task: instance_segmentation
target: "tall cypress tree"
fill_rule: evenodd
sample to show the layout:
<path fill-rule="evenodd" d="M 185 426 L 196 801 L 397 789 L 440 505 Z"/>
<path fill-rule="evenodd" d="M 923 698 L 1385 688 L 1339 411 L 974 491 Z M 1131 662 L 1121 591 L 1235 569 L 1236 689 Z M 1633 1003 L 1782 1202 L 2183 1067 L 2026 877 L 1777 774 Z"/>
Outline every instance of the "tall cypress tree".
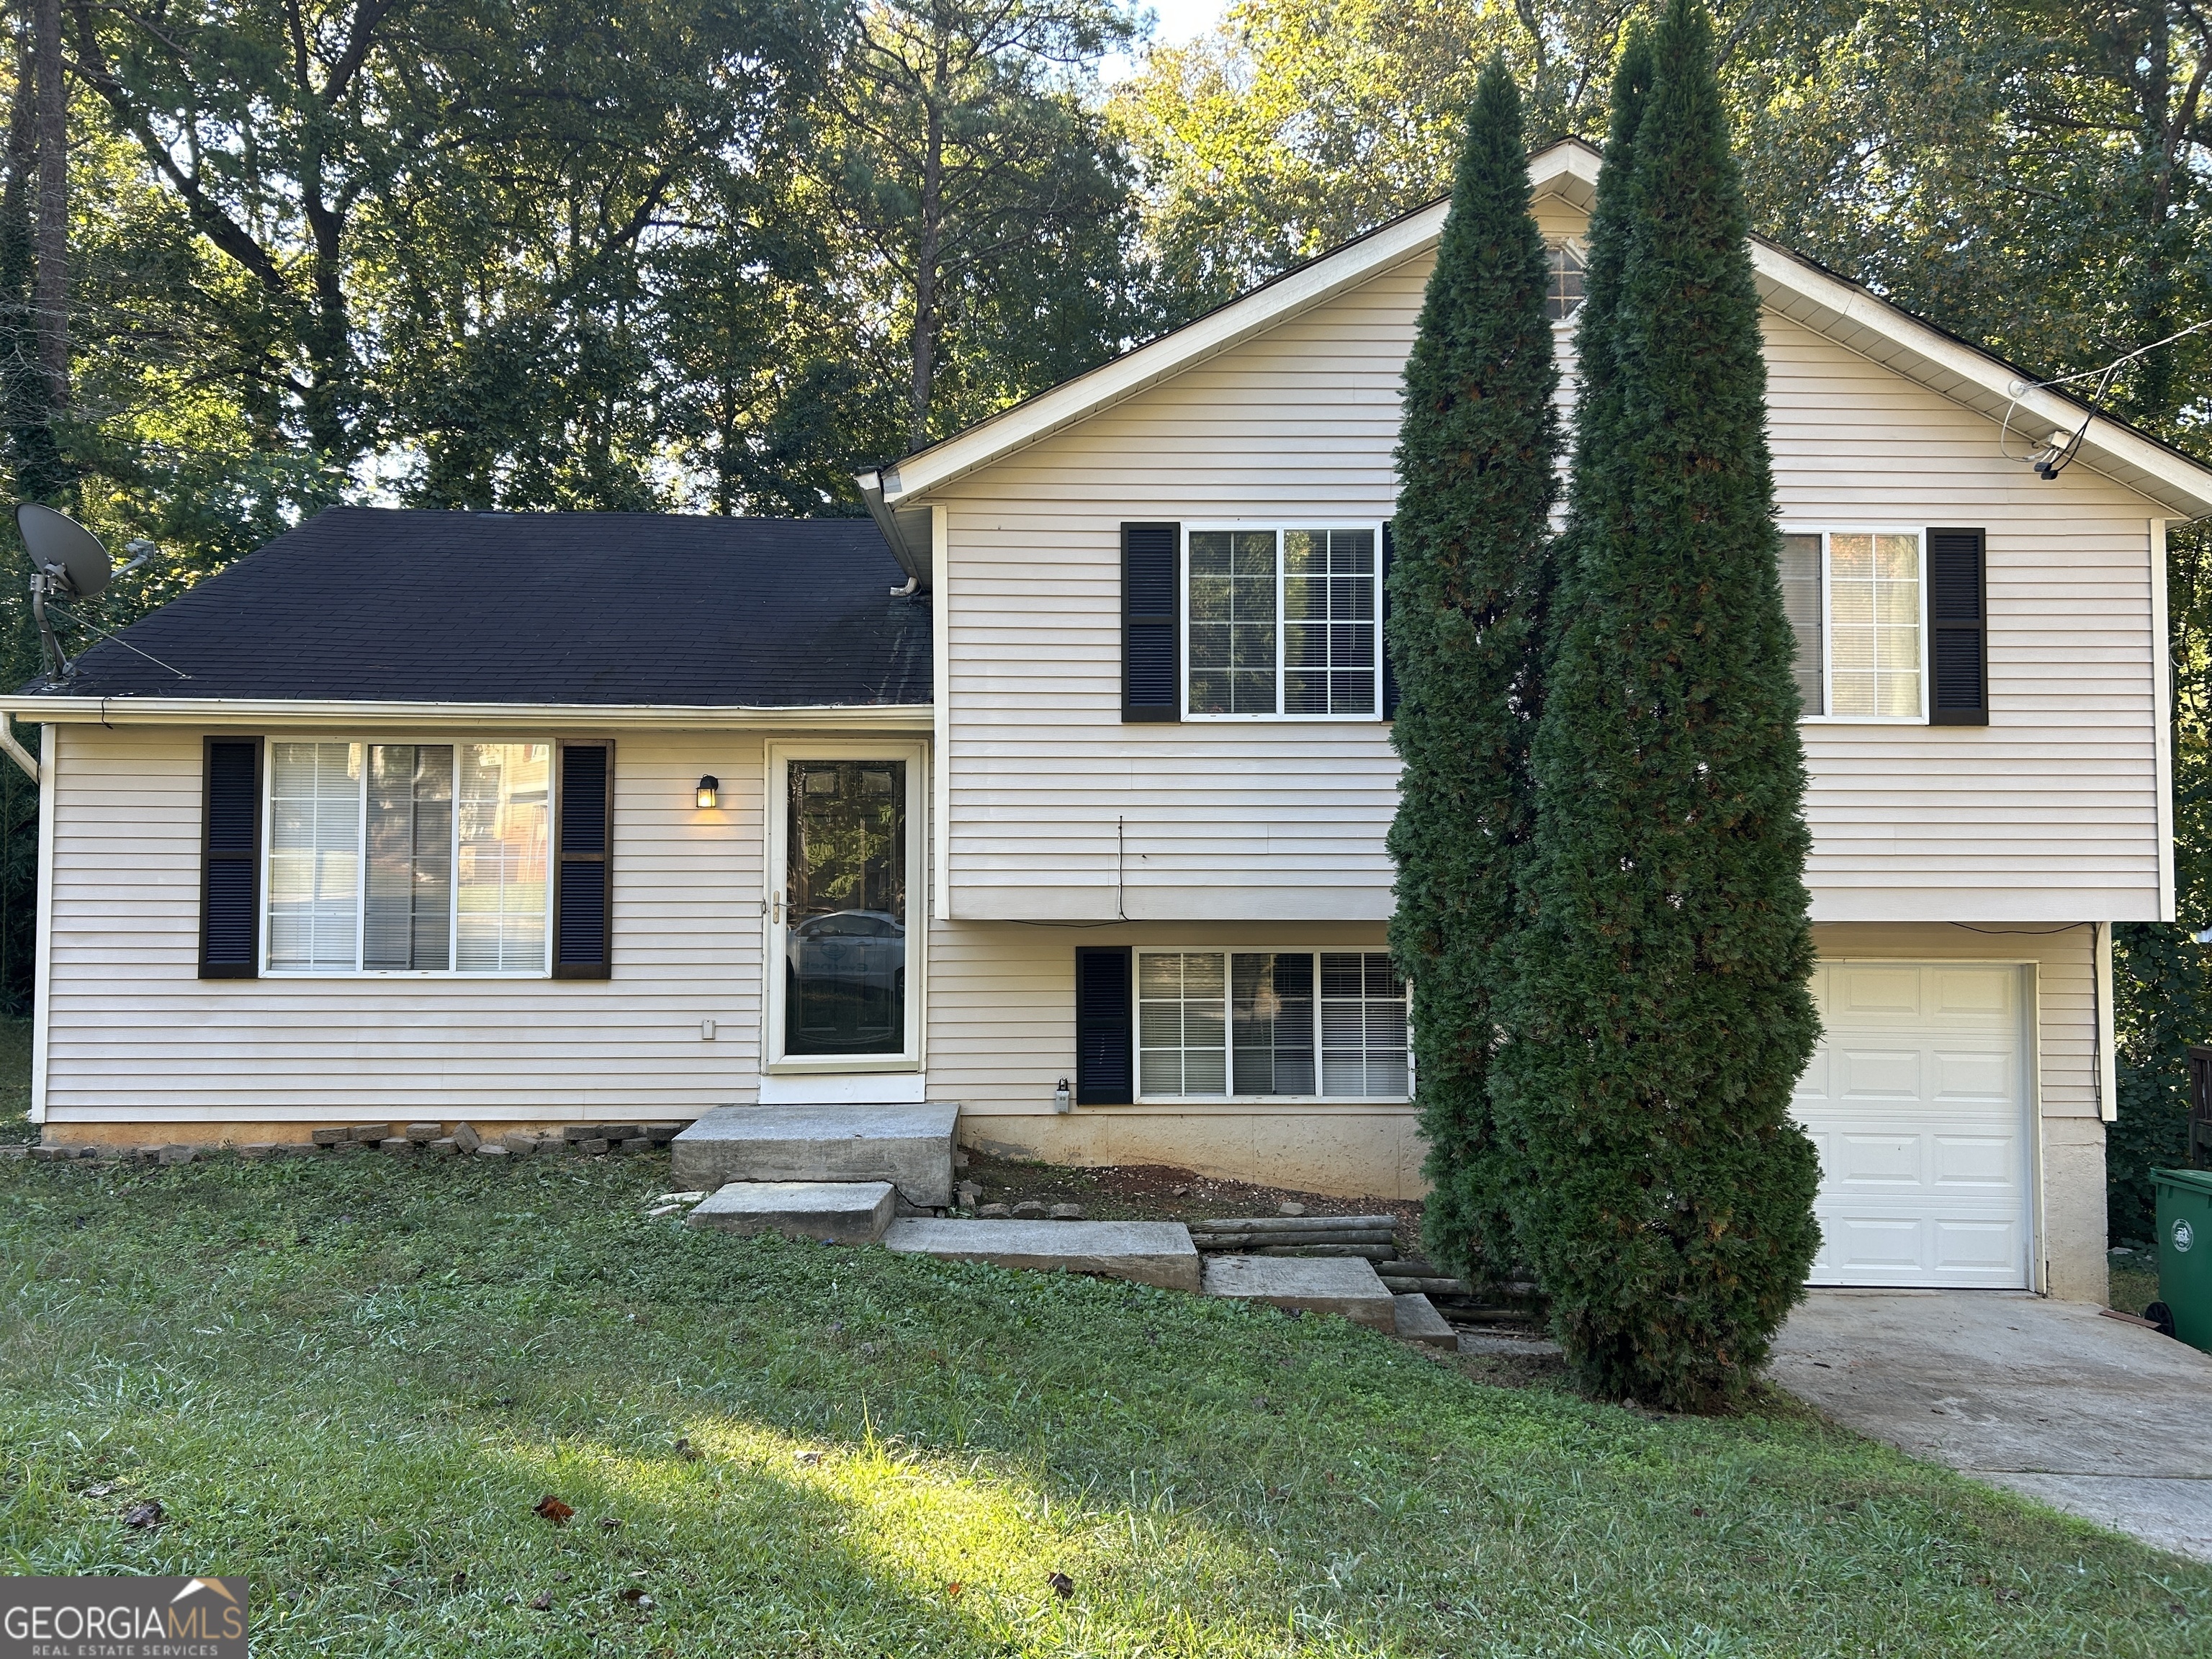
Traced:
<path fill-rule="evenodd" d="M 1487 1085 L 1498 986 L 1510 959 L 1515 879 L 1532 827 L 1527 761 L 1538 696 L 1536 654 L 1551 579 L 1549 515 L 1556 493 L 1557 374 L 1546 309 L 1548 254 L 1532 210 L 1520 95 L 1500 57 L 1481 70 L 1405 382 L 1389 642 L 1401 693 L 1393 736 L 1405 763 L 1389 845 L 1399 867 L 1391 948 L 1411 983 L 1422 1127 L 1430 1143 L 1427 1245 L 1441 1259 L 1480 1279 L 1494 1278 L 1515 1260 L 1499 1198 L 1510 1174 L 1490 1121 Z"/>
<path fill-rule="evenodd" d="M 1510 1194 L 1518 1241 L 1532 1254 L 1572 1366 L 1593 1390 L 1698 1410 L 1726 1403 L 1757 1373 L 1817 1249 L 1815 1150 L 1789 1118 L 1791 1091 L 1819 1034 L 1807 983 L 1814 960 L 1802 866 L 1808 847 L 1791 636 L 1780 598 L 1759 319 L 1743 203 L 1716 84 L 1710 21 L 1694 0 L 1672 0 L 1651 35 L 1651 87 L 1633 132 L 1613 308 L 1586 331 L 1605 346 L 1577 449 L 1576 526 L 1561 574 L 1542 713 L 1532 754 L 1538 814 L 1522 892 L 1533 912 L 1505 1010 L 1512 1034 L 1492 1077 L 1494 1109 L 1528 1162 Z"/>

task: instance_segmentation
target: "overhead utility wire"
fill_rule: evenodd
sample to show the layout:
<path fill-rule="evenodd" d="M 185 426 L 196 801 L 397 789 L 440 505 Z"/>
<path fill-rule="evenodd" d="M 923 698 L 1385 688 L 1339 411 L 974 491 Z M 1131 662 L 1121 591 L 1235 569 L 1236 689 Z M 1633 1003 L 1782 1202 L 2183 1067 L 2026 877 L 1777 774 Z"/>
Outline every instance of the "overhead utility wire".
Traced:
<path fill-rule="evenodd" d="M 2009 399 L 2000 441 L 2000 451 L 2006 459 L 2033 463 L 2037 473 L 2046 479 L 2053 478 L 2075 458 L 2090 425 L 2100 412 L 2113 377 L 2123 367 L 2152 351 L 2212 326 L 2212 318 L 2207 318 L 2127 354 L 2102 367 L 2040 382 L 2014 381 L 2008 388 Z M 2041 451 L 2016 458 L 2010 453 L 2008 440 L 2013 416 L 2021 399 L 2034 391 L 2063 386 L 2094 379 L 2099 384 L 2087 399 L 2089 408 L 2079 428 L 2069 435 L 2055 433 Z"/>

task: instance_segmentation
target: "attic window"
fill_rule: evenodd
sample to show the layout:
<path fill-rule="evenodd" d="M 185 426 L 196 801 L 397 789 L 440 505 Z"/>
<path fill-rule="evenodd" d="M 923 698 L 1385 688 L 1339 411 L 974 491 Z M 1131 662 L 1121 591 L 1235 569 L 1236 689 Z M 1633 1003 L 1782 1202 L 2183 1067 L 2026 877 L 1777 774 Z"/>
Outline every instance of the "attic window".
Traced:
<path fill-rule="evenodd" d="M 1581 252 L 1567 242 L 1554 242 L 1548 248 L 1550 275 L 1546 303 L 1547 316 L 1555 322 L 1565 320 L 1575 313 L 1585 296 L 1585 266 Z"/>

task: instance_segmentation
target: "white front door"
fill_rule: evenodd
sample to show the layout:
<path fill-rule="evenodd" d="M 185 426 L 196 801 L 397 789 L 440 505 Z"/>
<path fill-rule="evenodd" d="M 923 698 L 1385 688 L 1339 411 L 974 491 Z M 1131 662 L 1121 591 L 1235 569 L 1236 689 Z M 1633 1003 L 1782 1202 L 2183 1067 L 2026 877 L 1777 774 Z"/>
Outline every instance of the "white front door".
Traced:
<path fill-rule="evenodd" d="M 2021 1288 L 2031 1286 L 2030 1020 L 2027 971 L 2017 965 L 1964 963 L 1820 963 L 1813 983 L 1826 1030 L 1796 1094 L 1795 1114 L 1819 1148 L 1822 1176 L 1815 1209 L 1825 1238 L 1809 1279 L 1814 1285 Z"/>

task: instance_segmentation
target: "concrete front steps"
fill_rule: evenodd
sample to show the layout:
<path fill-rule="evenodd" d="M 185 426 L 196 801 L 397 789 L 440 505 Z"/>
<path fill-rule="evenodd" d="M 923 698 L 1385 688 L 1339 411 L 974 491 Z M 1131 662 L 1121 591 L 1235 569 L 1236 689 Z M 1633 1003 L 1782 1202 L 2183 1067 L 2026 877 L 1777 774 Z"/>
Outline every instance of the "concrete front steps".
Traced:
<path fill-rule="evenodd" d="M 891 1183 L 906 1204 L 921 1209 L 942 1208 L 952 1202 L 954 1135 L 959 1109 L 954 1103 L 915 1104 L 821 1104 L 787 1106 L 732 1106 L 712 1109 L 671 1141 L 672 1182 L 679 1188 L 713 1190 L 730 1182 Z"/>
<path fill-rule="evenodd" d="M 1183 1223 L 955 1218 L 899 1213 L 948 1207 L 952 1202 L 957 1104 L 856 1104 L 732 1106 L 711 1109 L 671 1142 L 673 1184 L 710 1194 L 684 1218 L 687 1228 L 744 1234 L 769 1231 L 830 1243 L 880 1243 L 895 1252 L 1030 1270 L 1079 1273 L 1340 1316 L 1409 1340 L 1453 1346 L 1456 1336 L 1424 1294 L 1394 1294 L 1365 1257 L 1304 1255 L 1312 1234 L 1347 1225 L 1340 1218 L 1201 1224 L 1206 1255 Z M 1377 1254 L 1388 1249 L 1394 1218 L 1353 1218 L 1373 1232 Z"/>

